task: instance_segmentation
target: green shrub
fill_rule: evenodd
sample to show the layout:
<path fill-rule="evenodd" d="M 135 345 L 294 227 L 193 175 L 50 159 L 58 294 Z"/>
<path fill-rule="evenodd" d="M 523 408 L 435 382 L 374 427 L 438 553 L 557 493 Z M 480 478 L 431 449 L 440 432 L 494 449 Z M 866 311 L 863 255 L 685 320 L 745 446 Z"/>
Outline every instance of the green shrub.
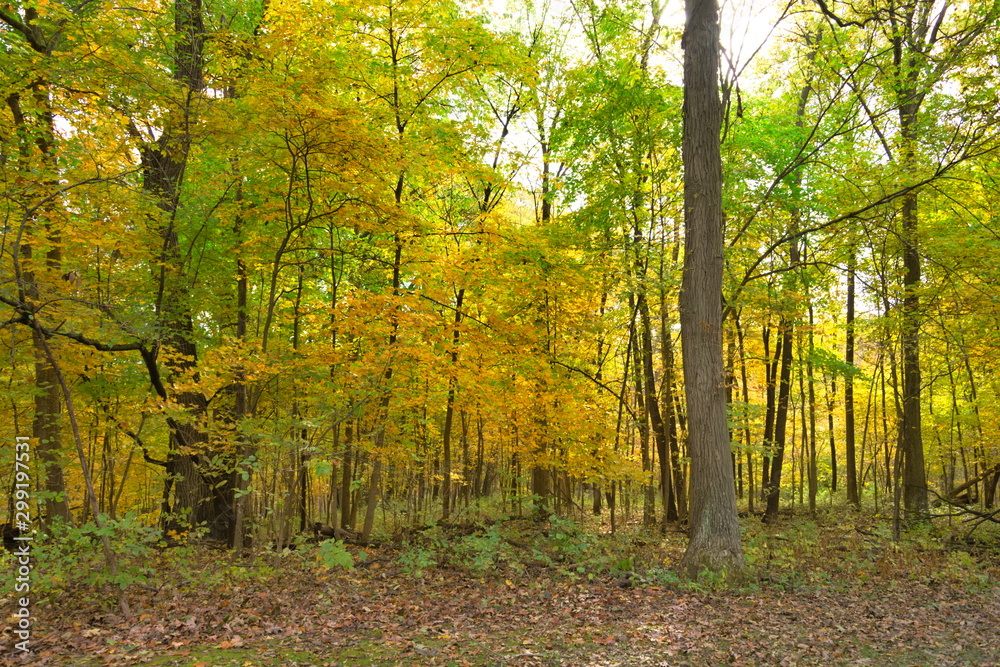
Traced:
<path fill-rule="evenodd" d="M 399 561 L 402 567 L 404 575 L 411 578 L 420 578 L 424 576 L 426 570 L 437 565 L 437 561 L 435 552 L 422 546 L 410 546 L 399 555 Z"/>
<path fill-rule="evenodd" d="M 82 585 L 97 589 L 109 586 L 125 589 L 134 584 L 147 584 L 155 579 L 155 572 L 150 562 L 161 540 L 159 529 L 144 524 L 135 514 L 115 519 L 102 515 L 103 528 L 91 521 L 78 526 L 55 524 L 50 535 L 42 535 L 33 543 L 32 552 L 35 562 L 32 578 L 32 589 L 42 594 L 57 595 L 68 588 Z M 112 574 L 107 562 L 103 545 L 103 537 L 108 537 L 117 561 L 117 574 Z"/>
<path fill-rule="evenodd" d="M 326 540 L 320 544 L 317 553 L 317 560 L 322 568 L 329 569 L 354 570 L 354 560 L 341 540 Z"/>

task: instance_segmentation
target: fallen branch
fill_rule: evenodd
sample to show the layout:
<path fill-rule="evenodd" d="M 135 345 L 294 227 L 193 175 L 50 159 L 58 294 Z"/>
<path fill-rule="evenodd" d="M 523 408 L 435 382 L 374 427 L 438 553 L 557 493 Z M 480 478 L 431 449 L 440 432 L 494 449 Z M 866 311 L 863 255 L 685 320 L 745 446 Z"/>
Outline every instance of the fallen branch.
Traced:
<path fill-rule="evenodd" d="M 997 464 L 972 478 L 949 492 L 946 497 L 942 498 L 939 494 L 934 494 L 943 500 L 955 499 L 960 494 L 987 477 L 1000 471 L 1000 463 Z"/>

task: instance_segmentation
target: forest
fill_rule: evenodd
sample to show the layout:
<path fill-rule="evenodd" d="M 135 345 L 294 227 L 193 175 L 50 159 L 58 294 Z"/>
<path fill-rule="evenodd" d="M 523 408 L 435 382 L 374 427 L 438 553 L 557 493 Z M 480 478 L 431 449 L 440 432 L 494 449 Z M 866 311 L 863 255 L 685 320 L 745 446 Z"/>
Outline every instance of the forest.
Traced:
<path fill-rule="evenodd" d="M 12 0 L 0 3 L 0 384 L 0 473 L 5 499 L 4 661 L 14 664 L 427 664 L 455 665 L 710 664 L 985 664 L 998 659 L 1000 532 L 1000 245 L 1000 9 L 998 0 L 740 0 L 509 0 L 482 4 L 448 0 Z"/>

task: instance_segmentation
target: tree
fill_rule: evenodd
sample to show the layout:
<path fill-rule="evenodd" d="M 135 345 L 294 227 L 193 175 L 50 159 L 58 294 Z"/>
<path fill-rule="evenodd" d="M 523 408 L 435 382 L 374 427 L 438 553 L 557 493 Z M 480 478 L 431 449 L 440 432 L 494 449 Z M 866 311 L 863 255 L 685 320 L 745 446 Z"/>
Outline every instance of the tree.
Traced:
<path fill-rule="evenodd" d="M 61 48 L 65 48 L 67 19 L 76 18 L 71 12 L 56 22 L 38 12 L 38 8 L 26 4 L 16 8 L 7 5 L 0 10 L 0 47 L 7 57 L 20 51 L 24 58 L 11 58 L 13 71 L 3 71 L 4 79 L 25 82 L 4 91 L 5 102 L 12 121 L 14 140 L 9 148 L 0 144 L 0 163 L 5 162 L 9 149 L 17 156 L 18 180 L 29 179 L 30 183 L 12 198 L 23 211 L 11 256 L 22 314 L 35 319 L 52 312 L 53 295 L 57 292 L 62 266 L 62 244 L 58 225 L 52 222 L 58 215 L 59 172 L 55 120 L 49 71 Z M 45 335 L 39 327 L 32 327 L 35 362 L 33 437 L 37 440 L 39 457 L 44 467 L 46 498 L 44 520 L 46 524 L 57 518 L 67 522 L 72 519 L 66 494 L 63 470 L 59 460 L 62 447 L 62 400 L 55 367 L 46 354 Z"/>
<path fill-rule="evenodd" d="M 684 39 L 684 135 L 683 142 L 685 249 L 684 271 L 680 299 L 680 314 L 691 467 L 690 541 L 681 563 L 688 576 L 697 576 L 702 570 L 737 575 L 744 567 L 737 512 L 729 433 L 727 420 L 722 338 L 722 286 L 724 253 L 722 195 L 722 173 L 720 140 L 722 108 L 718 87 L 719 57 L 719 20 L 716 0 L 686 0 L 686 21 Z"/>
<path fill-rule="evenodd" d="M 168 499 L 173 485 L 174 504 L 166 528 L 207 525 L 213 537 L 229 541 L 232 537 L 233 479 L 222 465 L 205 429 L 209 399 L 198 385 L 200 375 L 198 343 L 196 339 L 191 295 L 192 281 L 183 248 L 182 226 L 185 219 L 183 201 L 185 182 L 205 89 L 205 26 L 201 0 L 176 0 L 174 7 L 174 46 L 171 76 L 181 103 L 177 118 L 166 121 L 156 139 L 141 141 L 140 152 L 144 188 L 160 208 L 153 221 L 159 236 L 159 251 L 155 307 L 158 329 L 162 333 L 147 356 L 154 387 L 164 400 L 172 399 L 183 412 L 183 417 L 169 419 L 171 428 L 164 498 Z M 154 366 L 161 360 L 168 372 L 165 384 Z"/>
<path fill-rule="evenodd" d="M 897 412 L 897 445 L 901 468 L 902 499 L 907 520 L 921 519 L 929 508 L 922 424 L 922 377 L 920 356 L 923 310 L 921 306 L 923 237 L 919 200 L 923 184 L 937 180 L 954 166 L 988 148 L 991 132 L 984 131 L 993 121 L 978 108 L 973 95 L 968 95 L 971 103 L 966 106 L 963 122 L 945 131 L 947 138 L 937 136 L 950 115 L 946 109 L 938 109 L 939 120 L 933 120 L 927 108 L 928 102 L 947 97 L 936 93 L 941 83 L 950 77 L 976 67 L 975 60 L 989 52 L 989 42 L 983 40 L 1000 16 L 1000 7 L 995 3 L 973 3 L 966 7 L 933 0 L 904 0 L 884 6 L 852 6 L 856 19 L 844 19 L 822 2 L 816 2 L 827 20 L 841 28 L 852 27 L 868 31 L 869 42 L 862 63 L 875 66 L 873 81 L 884 89 L 874 95 L 858 86 L 854 72 L 844 74 L 859 98 L 872 130 L 904 184 L 898 195 L 900 282 L 900 376 Z M 887 101 L 891 109 L 879 110 L 880 98 Z M 937 162 L 936 173 L 929 173 L 927 163 Z M 878 36 L 884 37 L 887 48 L 881 48 L 876 42 Z M 886 122 L 892 109 L 896 123 Z M 889 56 L 889 62 L 880 62 L 883 53 Z"/>

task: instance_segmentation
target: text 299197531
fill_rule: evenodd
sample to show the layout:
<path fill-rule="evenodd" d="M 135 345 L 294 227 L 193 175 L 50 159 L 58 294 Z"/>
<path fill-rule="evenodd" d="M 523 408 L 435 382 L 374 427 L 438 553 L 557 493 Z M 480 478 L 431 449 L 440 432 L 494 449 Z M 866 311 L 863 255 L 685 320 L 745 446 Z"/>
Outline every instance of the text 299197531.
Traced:
<path fill-rule="evenodd" d="M 16 651 L 26 653 L 30 651 L 31 632 L 33 621 L 30 608 L 31 568 L 31 513 L 30 508 L 31 478 L 30 474 L 31 454 L 30 439 L 25 436 L 17 436 L 15 440 L 14 483 L 14 515 L 12 523 L 4 525 L 3 535 L 5 547 L 12 551 L 15 558 L 14 571 L 14 595 L 15 609 L 12 616 L 16 619 L 13 632 L 17 640 L 14 645 Z"/>

